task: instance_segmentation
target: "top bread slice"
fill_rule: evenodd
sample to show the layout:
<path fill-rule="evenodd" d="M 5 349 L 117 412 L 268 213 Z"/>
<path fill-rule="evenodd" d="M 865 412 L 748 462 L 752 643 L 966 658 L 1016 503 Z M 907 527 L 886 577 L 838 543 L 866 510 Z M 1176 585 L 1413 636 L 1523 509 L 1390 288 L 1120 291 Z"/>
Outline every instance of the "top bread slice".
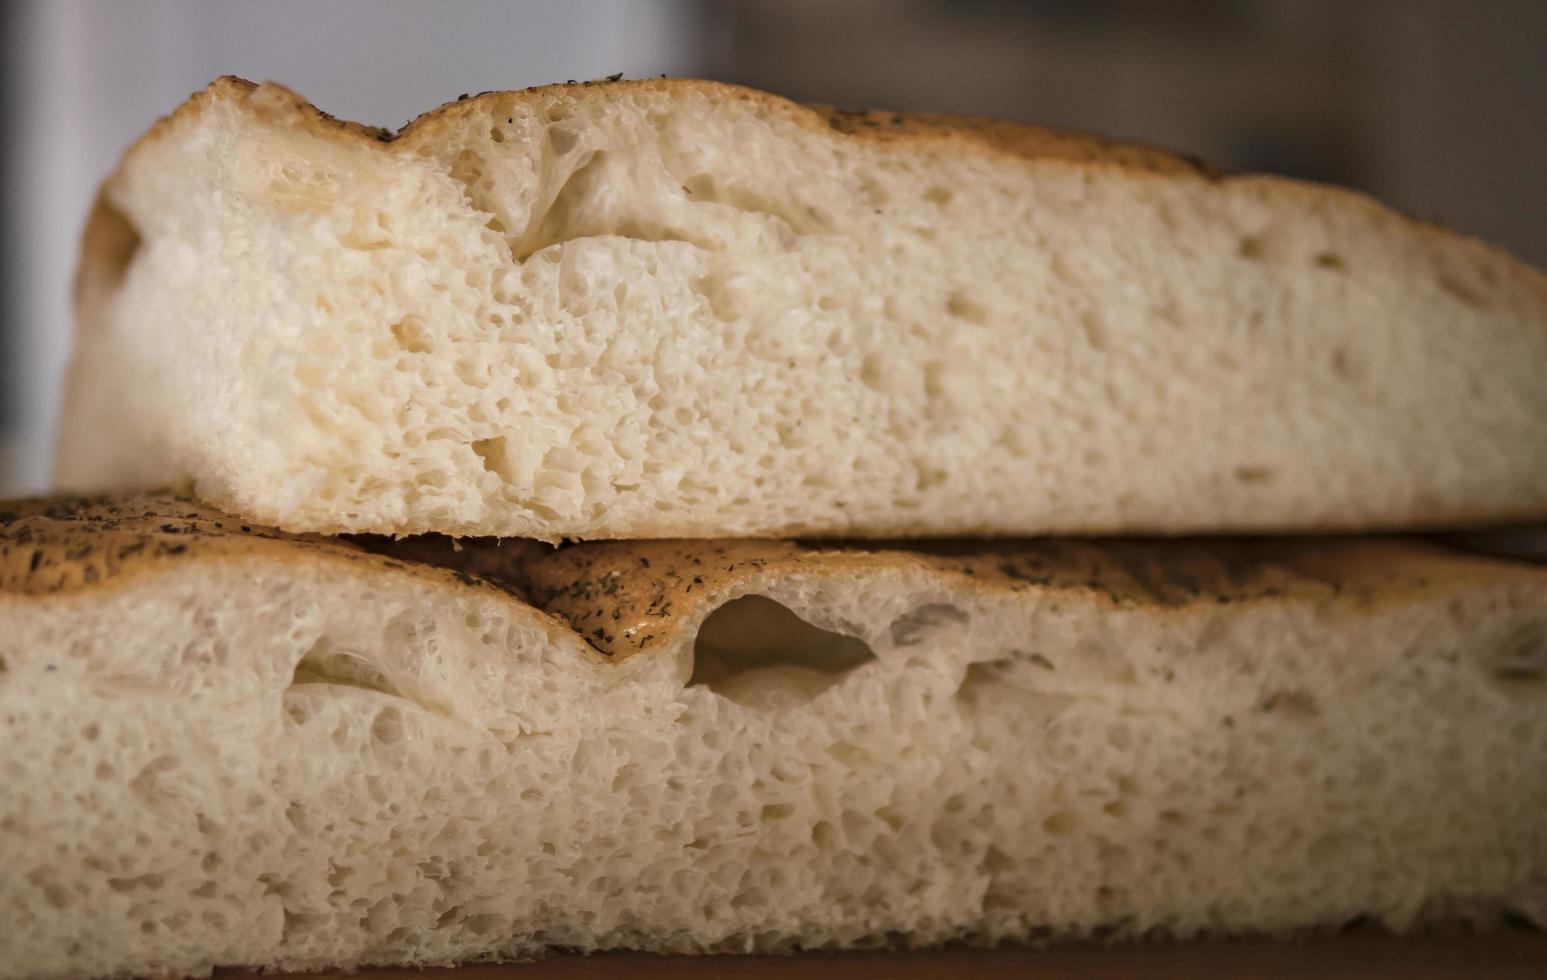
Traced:
<path fill-rule="evenodd" d="M 1266 176 L 1220 176 L 1164 153 L 1044 129 L 979 120 L 806 108 L 750 89 L 686 80 L 575 84 L 472 97 L 427 113 L 395 135 L 333 120 L 282 86 L 219 79 L 136 142 L 105 186 L 87 228 L 77 290 L 78 334 L 56 468 L 61 488 L 98 490 L 191 479 L 198 494 L 223 508 L 291 530 L 589 538 L 814 535 L 841 537 L 1087 533 L 1277 532 L 1470 525 L 1547 516 L 1547 277 L 1483 243 L 1417 223 L 1352 192 Z"/>

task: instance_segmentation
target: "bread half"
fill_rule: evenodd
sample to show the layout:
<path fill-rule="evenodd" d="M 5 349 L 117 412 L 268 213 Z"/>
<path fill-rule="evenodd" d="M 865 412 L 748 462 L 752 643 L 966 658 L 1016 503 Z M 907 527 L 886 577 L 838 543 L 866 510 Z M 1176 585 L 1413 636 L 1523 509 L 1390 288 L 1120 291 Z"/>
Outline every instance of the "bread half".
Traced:
<path fill-rule="evenodd" d="M 78 336 L 58 454 L 57 480 L 68 489 L 132 488 L 190 478 L 205 500 L 290 530 L 590 538 L 995 535 L 1389 528 L 1540 519 L 1547 509 L 1547 278 L 1496 249 L 1407 219 L 1351 192 L 1265 176 L 1222 177 L 1164 153 L 1038 128 L 979 120 L 811 109 L 734 86 L 682 80 L 571 85 L 478 96 L 432 111 L 394 135 L 332 120 L 286 89 L 222 78 L 150 130 L 106 183 L 86 233 L 78 290 Z"/>
<path fill-rule="evenodd" d="M 699 951 L 1306 930 L 1365 916 L 1398 931 L 1435 920 L 1493 923 L 1506 912 L 1547 920 L 1547 569 L 1392 540 L 1254 544 L 1021 544 L 913 549 L 668 542 L 511 550 L 468 544 L 459 555 L 480 573 L 443 569 L 337 542 L 288 537 L 170 497 L 15 502 L 0 508 L 0 976 L 45 977 L 203 973 L 220 964 L 298 969 L 523 957 L 551 948 Z"/>

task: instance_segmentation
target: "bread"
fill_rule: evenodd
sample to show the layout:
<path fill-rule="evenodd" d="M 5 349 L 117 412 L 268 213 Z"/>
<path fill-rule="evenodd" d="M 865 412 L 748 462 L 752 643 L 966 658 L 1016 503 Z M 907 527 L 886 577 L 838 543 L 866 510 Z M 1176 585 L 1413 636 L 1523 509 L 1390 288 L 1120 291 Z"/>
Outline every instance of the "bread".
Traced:
<path fill-rule="evenodd" d="M 1438 919 L 1491 923 L 1506 911 L 1547 920 L 1547 569 L 1399 541 L 939 545 L 929 549 L 665 542 L 509 549 L 472 541 L 455 553 L 488 576 L 433 567 L 343 541 L 288 537 L 173 497 L 26 501 L 0 507 L 0 974 L 6 978 L 205 973 L 218 964 L 304 969 L 532 956 L 546 949 L 759 950 L 1018 938 L 1297 931 L 1365 916 L 1398 931 Z"/>
<path fill-rule="evenodd" d="M 1493 247 L 1408 220 L 1353 192 L 1264 176 L 1222 177 L 1164 153 L 1038 128 L 979 120 L 811 109 L 734 86 L 676 80 L 558 86 L 469 98 L 426 114 L 395 135 L 333 120 L 284 88 L 222 78 L 150 130 L 106 183 L 86 232 L 77 296 L 79 330 L 56 468 L 60 487 L 97 490 L 189 480 L 204 499 L 290 530 L 591 538 L 815 535 L 841 537 L 1365 529 L 1539 520 L 1547 502 L 1547 279 Z"/>

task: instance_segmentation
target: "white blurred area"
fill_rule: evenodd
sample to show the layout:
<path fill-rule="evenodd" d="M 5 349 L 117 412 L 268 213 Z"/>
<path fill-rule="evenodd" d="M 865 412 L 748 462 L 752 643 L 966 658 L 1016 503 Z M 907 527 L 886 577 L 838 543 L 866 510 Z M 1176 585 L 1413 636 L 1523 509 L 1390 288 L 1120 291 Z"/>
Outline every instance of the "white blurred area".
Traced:
<path fill-rule="evenodd" d="M 69 290 L 80 229 L 96 187 L 128 143 L 192 92 L 222 73 L 283 82 L 335 116 L 392 128 L 458 94 L 625 73 L 628 77 L 699 73 L 698 6 L 667 0 L 126 0 L 23 0 L 6 8 L 4 50 L 7 175 L 5 296 L 4 428 L 0 428 L 0 494 L 46 490 L 62 375 L 70 344 Z"/>

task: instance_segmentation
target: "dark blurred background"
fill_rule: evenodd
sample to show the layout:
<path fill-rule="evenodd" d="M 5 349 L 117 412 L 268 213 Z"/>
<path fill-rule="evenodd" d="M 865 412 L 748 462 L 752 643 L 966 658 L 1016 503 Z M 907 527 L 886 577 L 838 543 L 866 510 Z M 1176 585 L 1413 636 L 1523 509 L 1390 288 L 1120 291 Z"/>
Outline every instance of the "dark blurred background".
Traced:
<path fill-rule="evenodd" d="M 461 93 L 607 75 L 689 74 L 745 83 L 803 100 L 858 107 L 969 113 L 1071 126 L 1186 151 L 1225 169 L 1257 169 L 1353 185 L 1411 212 L 1495 241 L 1540 265 L 1547 265 L 1547 6 L 1543 0 L 718 0 L 264 0 L 0 0 L 0 489 L 12 493 L 46 488 L 60 375 L 69 349 L 68 291 L 78 232 L 94 189 L 124 145 L 211 77 L 225 72 L 284 82 L 336 115 L 390 127 Z"/>

